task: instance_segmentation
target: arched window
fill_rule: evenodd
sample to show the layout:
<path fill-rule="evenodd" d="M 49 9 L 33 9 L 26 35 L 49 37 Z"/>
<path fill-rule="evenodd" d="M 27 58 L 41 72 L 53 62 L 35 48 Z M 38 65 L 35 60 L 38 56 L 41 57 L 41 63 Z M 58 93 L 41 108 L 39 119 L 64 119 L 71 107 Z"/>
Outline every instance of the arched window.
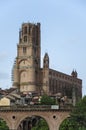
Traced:
<path fill-rule="evenodd" d="M 27 34 L 27 27 L 24 27 L 24 34 Z"/>
<path fill-rule="evenodd" d="M 27 36 L 24 36 L 24 42 L 27 42 Z"/>

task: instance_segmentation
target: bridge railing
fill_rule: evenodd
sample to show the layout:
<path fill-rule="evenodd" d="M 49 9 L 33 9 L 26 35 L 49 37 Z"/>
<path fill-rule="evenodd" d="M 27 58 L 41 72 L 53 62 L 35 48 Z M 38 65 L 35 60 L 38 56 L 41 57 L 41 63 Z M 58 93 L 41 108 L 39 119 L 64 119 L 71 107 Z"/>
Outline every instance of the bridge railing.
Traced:
<path fill-rule="evenodd" d="M 29 111 L 34 110 L 51 110 L 51 105 L 14 105 L 12 106 L 0 106 L 0 111 L 13 110 L 31 110 Z"/>
<path fill-rule="evenodd" d="M 15 105 L 11 106 L 0 106 L 0 111 L 33 111 L 33 110 L 37 111 L 35 110 L 39 111 L 37 110 L 43 111 L 47 111 L 51 110 L 49 111 L 54 110 L 70 110 L 71 108 L 64 107 L 60 108 L 59 107 L 58 105 Z"/>

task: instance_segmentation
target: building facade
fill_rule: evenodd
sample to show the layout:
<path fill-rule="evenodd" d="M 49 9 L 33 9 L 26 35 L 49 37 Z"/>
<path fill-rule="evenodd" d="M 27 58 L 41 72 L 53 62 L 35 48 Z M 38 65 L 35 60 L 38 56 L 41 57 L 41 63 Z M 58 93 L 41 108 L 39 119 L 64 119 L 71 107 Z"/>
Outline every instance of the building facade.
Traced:
<path fill-rule="evenodd" d="M 74 69 L 71 74 L 72 75 L 68 75 L 66 74 L 53 69 L 49 68 L 49 57 L 47 53 L 45 53 L 43 60 L 43 67 L 41 67 L 41 38 L 40 23 L 35 24 L 31 23 L 23 23 L 20 31 L 19 32 L 19 42 L 17 46 L 17 56 L 15 60 L 12 73 L 13 83 L 13 87 L 14 87 L 18 88 L 20 92 L 27 93 L 31 93 L 36 92 L 40 94 L 46 93 L 49 95 L 54 95 L 59 93 L 64 96 L 66 96 L 69 98 L 74 99 L 75 102 L 81 98 L 82 96 L 82 80 L 78 78 L 77 73 Z"/>

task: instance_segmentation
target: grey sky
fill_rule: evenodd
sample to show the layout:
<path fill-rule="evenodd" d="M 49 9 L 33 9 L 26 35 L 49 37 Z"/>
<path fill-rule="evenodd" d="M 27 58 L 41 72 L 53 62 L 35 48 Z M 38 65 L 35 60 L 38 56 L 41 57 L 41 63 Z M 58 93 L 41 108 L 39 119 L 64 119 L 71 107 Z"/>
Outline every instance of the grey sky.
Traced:
<path fill-rule="evenodd" d="M 4 1 L 0 1 L 0 49 L 0 74 L 2 75 L 0 79 L 0 87 L 4 88 L 9 87 L 11 87 L 11 72 L 14 60 L 17 54 L 17 48 L 19 28 L 20 28 L 22 23 L 25 22 L 35 22 L 33 23 L 40 22 L 41 24 L 41 45 L 42 49 L 41 56 L 43 58 L 45 52 L 47 51 L 49 55 L 50 59 L 50 68 L 52 68 L 70 75 L 73 69 L 75 69 L 78 73 L 78 77 L 82 79 L 83 81 L 83 95 L 86 94 L 86 68 L 85 70 L 86 64 L 85 58 L 86 48 L 86 1 L 84 0 L 21 0 L 14 0 L 16 1 L 8 0 L 2 0 Z M 7 78 L 4 77 L 6 74 Z"/>

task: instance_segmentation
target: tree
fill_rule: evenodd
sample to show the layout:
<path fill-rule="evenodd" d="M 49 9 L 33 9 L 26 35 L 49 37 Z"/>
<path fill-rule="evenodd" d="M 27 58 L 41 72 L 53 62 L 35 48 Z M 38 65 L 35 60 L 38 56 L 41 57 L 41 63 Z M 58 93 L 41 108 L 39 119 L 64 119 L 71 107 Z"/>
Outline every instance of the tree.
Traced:
<path fill-rule="evenodd" d="M 59 130 L 78 130 L 78 128 L 76 122 L 73 122 L 75 121 L 70 118 L 68 118 L 64 120 L 60 126 Z"/>
<path fill-rule="evenodd" d="M 63 122 L 60 127 L 60 130 L 86 130 L 86 96 L 82 98 L 76 105 L 73 109 L 70 115 L 70 118 L 68 118 L 65 120 Z"/>
<path fill-rule="evenodd" d="M 83 128 L 84 129 L 85 128 L 86 130 L 86 96 L 84 96 L 76 105 L 71 114 L 71 118 L 77 123 L 78 127 L 80 127 L 82 129 Z"/>
<path fill-rule="evenodd" d="M 45 94 L 45 95 L 42 96 L 41 100 L 41 104 L 44 105 L 55 105 L 55 101 L 56 103 L 55 99 L 53 99 L 49 96 Z"/>
<path fill-rule="evenodd" d="M 49 128 L 46 121 L 42 118 L 40 118 L 40 119 L 36 125 L 37 126 L 32 127 L 32 130 L 49 130 Z"/>
<path fill-rule="evenodd" d="M 0 119 L 0 130 L 9 130 L 9 129 L 6 123 L 3 119 Z"/>

